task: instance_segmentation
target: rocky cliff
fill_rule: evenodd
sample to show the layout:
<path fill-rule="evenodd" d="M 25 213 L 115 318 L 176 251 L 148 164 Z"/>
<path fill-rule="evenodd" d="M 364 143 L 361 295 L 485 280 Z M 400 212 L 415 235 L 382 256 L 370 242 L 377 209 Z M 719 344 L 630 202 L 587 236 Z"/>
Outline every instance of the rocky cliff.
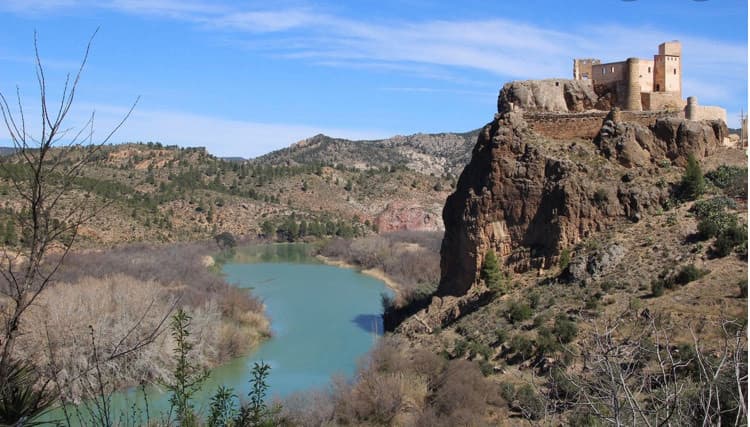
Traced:
<path fill-rule="evenodd" d="M 561 99 L 565 101 L 565 109 L 581 108 L 591 102 L 586 87 L 577 88 L 562 80 L 561 86 L 552 86 L 556 81 L 542 81 L 535 86 L 527 83 L 505 85 L 499 97 L 499 113 L 480 133 L 469 164 L 461 175 L 455 192 L 448 197 L 443 212 L 445 232 L 441 253 L 441 279 L 437 296 L 460 296 L 479 283 L 479 274 L 486 252 L 493 250 L 502 258 L 507 269 L 519 271 L 551 267 L 562 249 L 575 245 L 593 233 L 604 230 L 610 223 L 623 220 L 638 221 L 642 215 L 660 209 L 670 196 L 670 187 L 661 175 L 666 166 L 684 164 L 690 152 L 700 159 L 714 151 L 728 132 L 723 122 L 694 122 L 671 118 L 657 119 L 651 127 L 623 121 L 615 111 L 605 119 L 594 141 L 562 140 L 540 136 L 529 129 L 519 108 L 511 109 L 510 102 L 521 102 L 523 108 L 563 108 Z M 557 88 L 562 95 L 550 100 L 534 87 Z M 532 93 L 523 95 L 529 87 Z"/>
<path fill-rule="evenodd" d="M 442 231 L 442 225 L 439 220 L 439 215 L 434 214 L 421 206 L 407 203 L 400 201 L 395 201 L 388 204 L 375 218 L 373 222 L 378 233 L 385 233 L 397 231 Z"/>
<path fill-rule="evenodd" d="M 538 80 L 516 81 L 505 84 L 498 97 L 498 111 L 510 111 L 517 107 L 530 112 L 580 112 L 600 108 L 597 104 L 599 97 L 595 91 L 591 81 L 583 80 L 554 79 Z"/>

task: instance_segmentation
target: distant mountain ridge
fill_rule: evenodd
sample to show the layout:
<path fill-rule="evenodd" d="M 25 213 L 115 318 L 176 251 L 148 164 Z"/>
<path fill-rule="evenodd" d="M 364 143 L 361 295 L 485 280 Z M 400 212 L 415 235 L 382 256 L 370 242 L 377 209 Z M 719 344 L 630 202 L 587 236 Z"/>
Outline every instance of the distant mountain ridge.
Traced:
<path fill-rule="evenodd" d="M 407 136 L 396 136 L 379 140 L 365 140 L 355 141 L 331 137 L 321 134 L 300 141 L 286 148 L 274 151 L 251 160 L 251 162 L 272 165 L 283 164 L 287 165 L 316 163 L 341 165 L 361 169 L 379 168 L 400 165 L 425 174 L 442 175 L 447 174 L 458 175 L 469 160 L 479 132 L 479 129 L 463 133 L 445 133 L 427 134 L 419 133 Z"/>

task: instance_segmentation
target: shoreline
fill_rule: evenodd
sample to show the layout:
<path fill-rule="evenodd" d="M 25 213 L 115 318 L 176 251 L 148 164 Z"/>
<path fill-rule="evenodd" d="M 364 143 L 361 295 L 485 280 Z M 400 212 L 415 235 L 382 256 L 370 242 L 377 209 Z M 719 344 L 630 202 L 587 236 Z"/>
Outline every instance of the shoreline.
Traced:
<path fill-rule="evenodd" d="M 336 267 L 356 270 L 362 274 L 372 277 L 381 281 L 398 296 L 401 294 L 403 288 L 395 281 L 389 277 L 381 270 L 376 268 L 366 269 L 361 269 L 357 266 L 344 261 L 343 260 L 331 258 L 319 254 L 314 257 L 327 265 Z"/>

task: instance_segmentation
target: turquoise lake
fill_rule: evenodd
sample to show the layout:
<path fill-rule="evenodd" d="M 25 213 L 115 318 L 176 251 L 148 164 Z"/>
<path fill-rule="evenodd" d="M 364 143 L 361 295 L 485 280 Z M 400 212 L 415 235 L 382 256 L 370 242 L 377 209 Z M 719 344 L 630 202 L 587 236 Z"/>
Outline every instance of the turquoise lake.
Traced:
<path fill-rule="evenodd" d="M 242 288 L 249 288 L 252 293 L 264 301 L 267 314 L 271 320 L 272 336 L 250 354 L 213 369 L 201 392 L 195 398 L 198 408 L 205 414 L 211 396 L 219 385 L 232 387 L 237 395 L 245 397 L 249 390 L 249 381 L 253 364 L 259 360 L 271 365 L 269 398 L 283 398 L 293 393 L 328 386 L 333 375 L 342 375 L 351 378 L 360 360 L 373 346 L 383 331 L 381 297 L 383 293 L 392 294 L 383 282 L 353 270 L 325 265 L 309 255 L 307 245 L 280 244 L 242 248 L 222 269 L 228 282 Z M 114 412 L 141 413 L 144 400 L 142 393 L 136 389 L 115 394 L 112 401 Z M 150 417 L 169 408 L 169 395 L 153 388 L 147 389 Z"/>

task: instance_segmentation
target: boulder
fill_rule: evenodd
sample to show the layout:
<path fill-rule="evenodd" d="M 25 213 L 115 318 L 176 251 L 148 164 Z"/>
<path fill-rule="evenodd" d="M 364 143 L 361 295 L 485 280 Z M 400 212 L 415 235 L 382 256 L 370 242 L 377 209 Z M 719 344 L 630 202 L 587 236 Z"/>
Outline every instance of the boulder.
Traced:
<path fill-rule="evenodd" d="M 516 81 L 505 84 L 498 97 L 498 112 L 505 113 L 515 108 L 530 112 L 580 112 L 592 109 L 597 104 L 598 98 L 590 81 L 561 79 Z"/>

